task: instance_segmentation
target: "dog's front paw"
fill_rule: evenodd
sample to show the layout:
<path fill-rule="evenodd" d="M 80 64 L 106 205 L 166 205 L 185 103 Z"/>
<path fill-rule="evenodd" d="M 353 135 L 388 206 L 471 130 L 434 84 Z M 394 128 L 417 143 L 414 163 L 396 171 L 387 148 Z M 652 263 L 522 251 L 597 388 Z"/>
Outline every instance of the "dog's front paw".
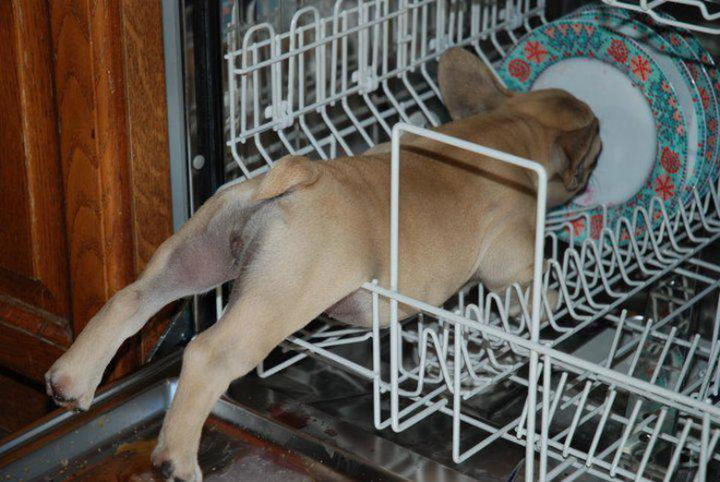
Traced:
<path fill-rule="evenodd" d="M 60 358 L 45 375 L 46 389 L 46 393 L 53 398 L 55 402 L 59 405 L 75 411 L 86 411 L 90 406 L 93 400 L 95 392 L 100 380 L 95 377 L 83 377 L 79 375 L 65 366 Z"/>
<path fill-rule="evenodd" d="M 195 457 L 179 455 L 170 450 L 160 442 L 153 452 L 152 457 L 152 465 L 161 472 L 164 477 L 171 481 L 180 482 L 202 482 L 202 473 Z"/>

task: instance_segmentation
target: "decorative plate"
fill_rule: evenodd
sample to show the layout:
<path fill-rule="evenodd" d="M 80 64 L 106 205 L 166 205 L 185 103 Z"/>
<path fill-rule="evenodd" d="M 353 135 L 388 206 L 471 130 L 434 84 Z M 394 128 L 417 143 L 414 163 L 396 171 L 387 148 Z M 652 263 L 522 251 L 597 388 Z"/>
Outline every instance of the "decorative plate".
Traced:
<path fill-rule="evenodd" d="M 586 8 L 572 17 L 597 23 L 633 39 L 645 47 L 663 71 L 674 88 L 680 102 L 680 110 L 684 117 L 687 129 L 688 145 L 683 201 L 691 197 L 693 188 L 700 185 L 706 180 L 708 171 L 705 160 L 706 142 L 705 113 L 698 88 L 683 60 L 683 53 L 692 56 L 689 52 L 681 52 L 680 46 L 674 46 L 648 26 L 632 19 L 622 11 L 599 8 Z"/>
<path fill-rule="evenodd" d="M 685 42 L 693 54 L 697 61 L 688 63 L 688 67 L 692 75 L 694 75 L 698 84 L 703 86 L 709 95 L 711 107 L 709 110 L 714 113 L 714 117 L 707 120 L 708 138 L 708 143 L 713 152 L 712 161 L 708 163 L 709 173 L 707 181 L 700 192 L 703 197 L 717 180 L 720 169 L 720 73 L 711 56 L 693 34 L 684 29 L 677 28 L 671 31 L 671 42 L 676 42 L 678 37 Z M 654 21 L 648 17 L 645 22 L 652 25 Z M 671 15 L 660 13 L 664 17 L 672 19 Z M 660 27 L 667 30 L 666 26 Z"/>
<path fill-rule="evenodd" d="M 681 200 L 687 157 L 687 131 L 679 100 L 669 80 L 648 52 L 636 42 L 609 29 L 585 20 L 560 20 L 541 27 L 523 37 L 505 59 L 499 73 L 510 90 L 526 91 L 553 87 L 567 90 L 590 105 L 600 120 L 600 127 L 603 149 L 594 173 L 596 180 L 587 190 L 559 208 L 563 211 L 586 211 L 591 221 L 588 227 L 584 217 L 574 221 L 572 228 L 559 234 L 561 238 L 580 242 L 587 237 L 598 238 L 602 227 L 603 204 L 606 208 L 605 225 L 614 229 L 621 216 L 631 219 L 636 206 L 649 206 L 653 196 L 661 197 L 668 213 L 672 214 Z"/>
<path fill-rule="evenodd" d="M 688 129 L 689 146 L 688 153 L 688 176 L 686 180 L 684 202 L 691 198 L 694 186 L 702 196 L 706 191 L 717 161 L 718 152 L 717 131 L 720 112 L 716 95 L 709 76 L 700 63 L 703 54 L 709 57 L 697 40 L 692 37 L 688 40 L 684 39 L 680 30 L 663 27 L 654 30 L 655 23 L 651 17 L 602 5 L 591 5 L 578 9 L 572 16 L 585 18 L 589 16 L 596 22 L 609 27 L 636 40 L 642 44 L 650 45 L 649 51 L 655 54 L 656 60 L 671 81 L 682 103 L 686 104 L 683 110 Z M 674 63 L 675 71 L 680 73 L 690 90 L 685 89 L 681 82 L 673 78 L 671 63 Z"/>

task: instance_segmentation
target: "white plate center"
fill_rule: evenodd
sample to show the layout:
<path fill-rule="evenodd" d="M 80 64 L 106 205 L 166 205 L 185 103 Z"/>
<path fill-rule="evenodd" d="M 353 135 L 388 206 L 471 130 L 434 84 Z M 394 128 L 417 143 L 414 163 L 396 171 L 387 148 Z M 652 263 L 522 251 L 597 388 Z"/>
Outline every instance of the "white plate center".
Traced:
<path fill-rule="evenodd" d="M 599 120 L 603 148 L 597 164 L 589 180 L 587 188 L 573 200 L 583 207 L 598 204 L 614 205 L 623 203 L 641 190 L 656 161 L 657 134 L 652 112 L 643 94 L 622 71 L 600 60 L 584 58 L 570 58 L 552 65 L 543 72 L 532 86 L 532 90 L 558 88 L 566 90 L 589 105 Z"/>

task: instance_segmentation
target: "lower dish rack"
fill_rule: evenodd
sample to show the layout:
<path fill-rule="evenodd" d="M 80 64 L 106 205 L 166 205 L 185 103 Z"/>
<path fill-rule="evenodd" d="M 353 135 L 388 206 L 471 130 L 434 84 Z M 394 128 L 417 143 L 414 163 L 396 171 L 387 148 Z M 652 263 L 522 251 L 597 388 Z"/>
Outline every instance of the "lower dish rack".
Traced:
<path fill-rule="evenodd" d="M 529 291 L 513 285 L 503 295 L 485 291 L 482 286 L 469 285 L 442 309 L 369 282 L 363 287 L 373 294 L 375 317 L 372 331 L 329 324 L 291 336 L 285 344 L 301 351 L 273 368 L 259 367 L 259 373 L 265 377 L 313 353 L 373 381 L 375 402 L 374 419 L 376 429 L 404 430 L 439 412 L 453 418 L 453 461 L 460 463 L 501 438 L 527 447 L 526 478 L 574 480 L 584 476 L 602 480 L 684 480 L 687 476 L 709 481 L 720 477 L 720 454 L 716 452 L 720 431 L 720 293 L 720 259 L 708 259 L 703 250 L 720 238 L 720 191 L 716 186 L 703 199 L 698 195 L 671 217 L 664 212 L 661 201 L 637 210 L 633 219 L 623 219 L 614 230 L 606 226 L 580 244 L 564 245 L 556 235 L 586 216 L 582 212 L 549 218 L 543 232 L 543 217 L 538 217 L 538 229 L 545 246 L 546 269 L 536 282 L 542 287 L 538 312 L 531 315 Z M 472 407 L 475 401 L 499 390 L 513 394 L 503 424 L 490 423 Z M 396 310 L 398 305 L 409 305 L 421 313 L 413 319 L 401 322 L 391 315 L 390 334 L 379 327 L 379 310 L 383 303 Z M 372 363 L 360 364 L 329 350 L 333 346 L 367 342 L 373 349 Z M 431 131 L 399 125 L 417 135 L 438 136 Z M 509 315 L 511 304 L 520 306 L 519 316 Z M 501 159 L 508 154 L 494 152 Z"/>
<path fill-rule="evenodd" d="M 503 296 L 483 291 L 482 287 L 469 287 L 449 309 L 436 308 L 388 289 L 366 284 L 376 300 L 392 300 L 391 311 L 402 303 L 422 311 L 420 319 L 401 325 L 392 315 L 389 340 L 390 371 L 386 376 L 376 358 L 373 368 L 377 398 L 390 397 L 389 418 L 383 419 L 380 403 L 376 403 L 375 426 L 402 430 L 439 411 L 453 417 L 453 458 L 458 464 L 500 438 L 527 445 L 526 478 L 532 478 L 535 452 L 539 452 L 538 480 L 573 480 L 585 475 L 608 480 L 675 480 L 687 472 L 701 480 L 716 480 L 720 455 L 714 453 L 720 436 L 719 417 L 720 365 L 718 264 L 701 256 L 702 249 L 720 237 L 720 206 L 717 188 L 681 208 L 675 216 L 668 217 L 659 202 L 648 209 L 638 207 L 632 220 L 625 219 L 613 230 L 603 226 L 595 238 L 559 249 L 557 231 L 572 229 L 573 220 L 582 219 L 583 213 L 551 218 L 543 235 L 542 212 L 538 213 L 538 237 L 546 239 L 548 268 L 536 283 L 541 286 L 542 309 L 530 314 L 527 295 L 517 286 L 509 288 Z M 464 407 L 502 384 L 519 397 L 518 413 L 501 426 L 490 425 Z M 462 431 L 479 429 L 486 435 L 469 444 Z M 402 366 L 402 350 L 415 351 L 415 363 Z M 508 315 L 510 304 L 520 304 L 522 313 L 516 317 Z M 374 344 L 380 343 L 378 326 L 374 326 Z M 650 224 L 657 211 L 661 213 L 659 224 Z M 649 292 L 644 301 L 636 296 Z M 499 152 L 492 157 L 504 160 Z"/>

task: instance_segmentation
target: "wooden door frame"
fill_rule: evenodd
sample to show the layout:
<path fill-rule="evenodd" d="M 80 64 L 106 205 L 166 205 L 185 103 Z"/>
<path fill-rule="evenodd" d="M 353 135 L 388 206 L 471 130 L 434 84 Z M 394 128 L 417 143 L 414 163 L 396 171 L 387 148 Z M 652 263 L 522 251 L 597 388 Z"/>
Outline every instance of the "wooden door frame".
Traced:
<path fill-rule="evenodd" d="M 54 58 L 56 95 L 69 253 L 73 335 L 77 335 L 100 307 L 117 291 L 135 279 L 160 243 L 172 234 L 172 203 L 170 187 L 161 0 L 54 0 L 49 3 Z M 112 370 L 115 376 L 130 372 L 139 366 L 151 344 L 136 338 L 124 346 Z"/>
<path fill-rule="evenodd" d="M 6 59 L 9 78 L 17 81 L 12 90 L 18 94 L 17 104 L 20 112 L 13 112 L 20 120 L 19 141 L 22 145 L 26 169 L 25 177 L 14 182 L 24 183 L 32 219 L 20 220 L 28 223 L 32 253 L 32 276 L 22 278 L 4 269 L 0 274 L 0 364 L 33 378 L 42 377 L 43 370 L 71 343 L 72 337 L 67 320 L 70 314 L 69 281 L 66 260 L 67 245 L 63 203 L 63 181 L 60 168 L 53 77 L 53 57 L 46 3 L 34 0 L 27 2 L 16 1 L 3 4 L 3 24 L 11 44 L 5 52 L 14 52 L 15 59 Z M 8 146 L 3 146 L 3 154 L 14 155 L 5 151 Z"/>
<path fill-rule="evenodd" d="M 44 371 L 66 349 L 91 318 L 113 294 L 136 278 L 157 248 L 173 232 L 163 47 L 162 0 L 9 0 L 4 4 L 12 25 L 13 65 L 19 101 L 24 155 L 28 158 L 26 180 L 31 209 L 30 238 L 33 245 L 32 276 L 16 282 L 0 273 L 0 365 L 41 382 Z M 112 369 L 111 379 L 134 370 L 142 363 L 162 329 L 163 319 L 152 321 L 148 328 L 124 346 Z"/>
<path fill-rule="evenodd" d="M 34 248 L 33 268 L 39 287 L 5 283 L 0 300 L 0 342 L 0 364 L 38 381 L 46 368 L 63 352 L 101 306 L 117 291 L 135 279 L 159 244 L 172 234 L 172 207 L 168 156 L 161 0 L 12 0 L 8 4 L 13 17 L 16 58 L 13 65 L 18 77 L 25 156 L 35 161 L 28 163 L 27 184 L 32 195 L 44 196 L 30 222 L 31 238 Z M 124 346 L 111 374 L 115 377 L 136 369 L 152 346 L 158 330 L 157 325 Z"/>

